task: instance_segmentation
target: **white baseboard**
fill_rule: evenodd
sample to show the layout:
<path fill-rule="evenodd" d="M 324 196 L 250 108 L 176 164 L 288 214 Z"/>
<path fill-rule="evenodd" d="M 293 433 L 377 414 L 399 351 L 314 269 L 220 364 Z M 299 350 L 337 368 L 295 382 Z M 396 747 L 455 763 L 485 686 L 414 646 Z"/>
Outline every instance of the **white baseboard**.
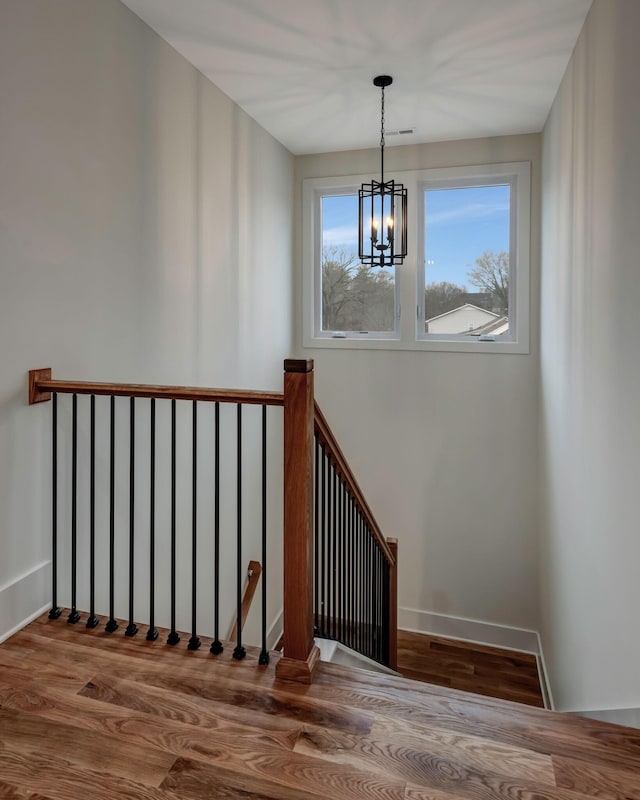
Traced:
<path fill-rule="evenodd" d="M 51 604 L 46 601 L 51 592 L 51 565 L 49 561 L 38 565 L 21 576 L 0 587 L 0 644 L 49 608 Z"/>
<path fill-rule="evenodd" d="M 623 709 L 614 709 L 589 711 L 571 712 L 579 716 L 585 717 L 628 727 L 640 728 L 640 708 L 625 708 Z"/>
<path fill-rule="evenodd" d="M 398 627 L 405 630 L 458 639 L 480 644 L 540 655 L 539 639 L 536 631 L 479 621 L 415 609 L 400 607 L 398 611 Z"/>
<path fill-rule="evenodd" d="M 555 705 L 550 684 L 540 636 L 538 632 L 538 653 L 537 657 L 538 671 L 543 697 L 546 709 L 555 710 Z"/>
<path fill-rule="evenodd" d="M 273 622 L 267 632 L 267 650 L 273 650 L 281 637 L 283 632 L 283 609 L 281 609 L 276 616 Z"/>

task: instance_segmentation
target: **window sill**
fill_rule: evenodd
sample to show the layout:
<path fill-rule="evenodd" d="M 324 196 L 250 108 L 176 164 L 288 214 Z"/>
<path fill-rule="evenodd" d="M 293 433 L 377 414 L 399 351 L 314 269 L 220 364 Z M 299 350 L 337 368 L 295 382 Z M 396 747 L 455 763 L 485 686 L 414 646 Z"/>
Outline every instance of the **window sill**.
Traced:
<path fill-rule="evenodd" d="M 442 352 L 482 353 L 505 354 L 529 354 L 529 348 L 528 343 L 515 341 L 443 340 L 416 340 L 411 342 L 397 339 L 353 335 L 337 338 L 327 336 L 319 337 L 306 336 L 303 345 L 305 349 L 349 349 Z"/>

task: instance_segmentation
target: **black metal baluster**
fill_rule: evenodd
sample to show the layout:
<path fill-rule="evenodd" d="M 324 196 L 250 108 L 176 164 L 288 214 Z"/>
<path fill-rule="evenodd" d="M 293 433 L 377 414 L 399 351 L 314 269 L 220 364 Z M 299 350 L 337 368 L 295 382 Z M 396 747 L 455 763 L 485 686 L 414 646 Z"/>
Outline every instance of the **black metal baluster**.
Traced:
<path fill-rule="evenodd" d="M 358 652 L 364 653 L 365 620 L 364 615 L 365 567 L 364 540 L 362 533 L 362 514 L 359 515 L 358 522 L 358 557 L 360 576 L 360 586 L 359 590 L 360 597 L 359 602 L 360 606 L 359 611 L 359 619 L 360 623 L 358 633 Z"/>
<path fill-rule="evenodd" d="M 357 651 L 362 653 L 363 633 L 363 575 L 364 555 L 362 545 L 362 518 L 360 512 L 357 518 L 356 545 L 358 580 L 357 600 L 358 606 L 357 612 L 358 618 L 357 641 Z"/>
<path fill-rule="evenodd" d="M 338 472 L 334 464 L 333 471 L 333 516 L 332 527 L 333 539 L 332 543 L 333 553 L 333 557 L 331 563 L 331 607 L 332 615 L 331 624 L 332 636 L 335 640 L 337 634 L 336 625 L 338 614 L 338 603 L 337 599 L 338 579 L 338 505 L 339 501 L 338 492 Z"/>
<path fill-rule="evenodd" d="M 332 611 L 331 602 L 331 584 L 332 562 L 332 553 L 331 549 L 332 535 L 331 521 L 332 519 L 332 482 L 333 466 L 328 452 L 327 455 L 327 509 L 326 554 L 326 594 L 325 617 L 325 635 L 330 638 L 331 634 L 331 615 Z"/>
<path fill-rule="evenodd" d="M 369 586 L 368 561 L 368 551 L 367 546 L 368 540 L 366 520 L 363 520 L 362 541 L 363 577 L 363 647 L 362 651 L 366 656 L 368 652 L 369 634 L 369 621 L 368 608 Z"/>
<path fill-rule="evenodd" d="M 391 586 L 391 568 L 386 558 L 383 563 L 384 583 L 384 590 L 382 607 L 386 612 L 389 608 L 389 604 L 391 601 L 391 594 L 390 590 Z M 389 624 L 389 614 L 385 613 L 383 622 L 384 626 L 384 641 L 382 651 L 385 664 L 389 664 L 390 651 L 391 628 Z"/>
<path fill-rule="evenodd" d="M 243 574 L 242 559 L 242 405 L 238 402 L 237 407 L 237 575 L 236 598 L 237 605 L 236 646 L 233 652 L 233 658 L 239 660 L 245 658 L 246 652 L 242 644 L 242 628 L 243 624 L 242 611 L 242 578 Z"/>
<path fill-rule="evenodd" d="M 258 662 L 261 666 L 269 663 L 269 653 L 267 647 L 266 635 L 267 619 L 267 406 L 263 404 L 262 409 L 262 576 L 262 619 L 261 623 L 262 641 L 262 647 Z"/>
<path fill-rule="evenodd" d="M 340 536 L 340 564 L 342 568 L 342 575 L 340 579 L 340 640 L 344 642 L 346 633 L 345 622 L 346 618 L 347 576 L 347 548 L 346 544 L 347 530 L 347 503 L 348 497 L 346 487 L 343 482 L 342 487 L 342 530 Z"/>
<path fill-rule="evenodd" d="M 192 634 L 188 644 L 188 649 L 192 650 L 196 650 L 201 646 L 201 642 L 197 635 L 196 628 L 197 596 L 197 402 L 193 400 L 192 407 Z"/>
<path fill-rule="evenodd" d="M 358 624 L 359 620 L 358 615 L 359 568 L 358 533 L 358 508 L 354 501 L 352 535 L 352 572 L 353 572 L 352 585 L 352 648 L 358 650 Z"/>
<path fill-rule="evenodd" d="M 372 628 L 373 632 L 372 642 L 373 646 L 373 656 L 374 660 L 378 660 L 379 632 L 378 596 L 379 594 L 378 590 L 379 586 L 378 581 L 377 559 L 378 553 L 377 544 L 373 540 L 372 553 L 372 601 L 373 609 L 372 614 L 373 620 L 373 624 Z"/>
<path fill-rule="evenodd" d="M 172 398 L 171 405 L 171 572 L 170 585 L 171 603 L 171 630 L 167 639 L 167 644 L 174 646 L 181 640 L 176 630 L 176 400 Z"/>
<path fill-rule="evenodd" d="M 49 613 L 49 619 L 58 619 L 62 613 L 57 604 L 57 575 L 58 571 L 57 520 L 58 516 L 57 507 L 57 496 L 58 492 L 57 479 L 57 393 L 52 393 L 52 604 Z"/>
<path fill-rule="evenodd" d="M 380 575 L 379 582 L 379 598 L 378 607 L 379 611 L 378 626 L 380 630 L 380 660 L 385 662 L 384 647 L 384 630 L 385 626 L 384 621 L 389 615 L 385 613 L 386 607 L 384 603 L 384 565 L 385 561 L 383 552 L 378 549 L 378 574 Z"/>
<path fill-rule="evenodd" d="M 368 634 L 367 627 L 368 618 L 367 613 L 367 603 L 368 581 L 367 569 L 366 532 L 366 523 L 363 518 L 361 521 L 361 547 L 362 569 L 362 633 L 361 652 L 366 655 Z"/>
<path fill-rule="evenodd" d="M 86 623 L 86 628 L 95 628 L 99 621 L 95 613 L 95 460 L 96 456 L 95 439 L 95 395 L 91 395 L 90 400 L 90 609 L 89 616 Z"/>
<path fill-rule="evenodd" d="M 135 397 L 130 397 L 130 463 L 129 467 L 130 471 L 129 492 L 129 618 L 127 627 L 125 631 L 125 636 L 130 637 L 135 636 L 138 630 L 137 626 L 134 622 L 134 568 L 135 564 L 134 557 L 135 523 Z"/>
<path fill-rule="evenodd" d="M 378 547 L 378 572 L 379 576 L 378 603 L 378 612 L 379 616 L 378 620 L 379 634 L 379 657 L 382 662 L 384 659 L 384 619 L 383 610 L 384 588 L 384 556 L 381 550 Z"/>
<path fill-rule="evenodd" d="M 380 645 L 380 631 L 379 627 L 380 623 L 379 604 L 380 589 L 379 574 L 379 548 L 376 541 L 374 542 L 373 553 L 374 574 L 373 589 L 373 595 L 375 618 L 375 624 L 374 651 L 376 660 L 380 659 L 379 647 Z"/>
<path fill-rule="evenodd" d="M 315 436 L 314 441 L 315 445 L 314 462 L 314 635 L 319 635 L 319 539 L 320 535 L 319 526 L 319 521 L 320 513 L 319 508 L 321 500 L 319 493 L 320 478 L 319 474 L 320 462 L 320 448 L 317 436 Z"/>
<path fill-rule="evenodd" d="M 109 619 L 104 627 L 107 632 L 114 632 L 119 627 L 115 617 L 115 510 L 115 396 L 111 396 L 110 401 L 110 534 L 109 557 Z"/>
<path fill-rule="evenodd" d="M 367 642 L 367 656 L 372 658 L 373 630 L 372 620 L 373 616 L 372 611 L 372 593 L 373 585 L 371 563 L 371 533 L 367 525 L 366 547 L 367 563 L 367 629 L 368 633 Z"/>
<path fill-rule="evenodd" d="M 353 620 L 353 568 L 354 570 L 352 543 L 353 519 L 353 497 L 349 492 L 348 501 L 347 543 L 346 541 L 347 551 L 347 618 L 348 622 L 347 633 L 347 643 L 352 648 Z"/>
<path fill-rule="evenodd" d="M 220 431 L 219 402 L 216 402 L 214 416 L 215 423 L 214 460 L 214 600 L 215 604 L 214 615 L 214 640 L 210 647 L 210 652 L 215 655 L 222 653 L 224 648 L 219 638 L 220 577 L 220 460 Z"/>
<path fill-rule="evenodd" d="M 374 636 L 373 619 L 373 593 L 374 589 L 373 582 L 372 557 L 372 547 L 371 532 L 367 525 L 367 557 L 368 569 L 367 588 L 368 610 L 368 657 L 373 658 L 373 640 Z"/>
<path fill-rule="evenodd" d="M 71 610 L 67 620 L 71 625 L 76 623 L 80 620 L 80 615 L 77 610 L 77 395 L 73 393 L 72 400 L 72 499 L 71 532 Z"/>
<path fill-rule="evenodd" d="M 382 615 L 381 610 L 382 586 L 381 552 L 379 547 L 376 548 L 376 573 L 377 575 L 376 584 L 377 633 L 377 651 L 378 659 L 382 661 Z"/>
<path fill-rule="evenodd" d="M 375 591 L 375 585 L 373 577 L 373 534 L 367 525 L 367 532 L 368 546 L 367 550 L 369 558 L 369 575 L 368 586 L 369 608 L 369 658 L 373 658 L 375 650 L 374 648 L 375 628 L 375 605 L 374 601 Z"/>
<path fill-rule="evenodd" d="M 322 449 L 321 499 L 321 531 L 320 554 L 321 559 L 320 580 L 320 612 L 321 632 L 324 637 L 327 629 L 326 622 L 326 516 L 327 498 L 326 475 L 326 464 L 327 460 L 323 444 Z"/>
<path fill-rule="evenodd" d="M 337 491 L 338 495 L 337 512 L 337 527 L 336 531 L 337 535 L 336 564 L 336 638 L 342 642 L 341 631 L 341 611 L 342 595 L 341 572 L 341 550 L 342 528 L 343 489 L 341 476 L 337 473 Z"/>
<path fill-rule="evenodd" d="M 337 621 L 336 630 L 339 641 L 343 641 L 342 634 L 342 625 L 344 614 L 342 603 L 344 588 L 343 576 L 344 570 L 344 558 L 342 544 L 343 544 L 344 528 L 343 522 L 344 512 L 344 487 L 341 479 L 338 475 L 338 496 L 339 500 L 338 505 L 338 556 L 336 560 L 336 582 L 338 585 L 338 598 L 336 610 L 337 614 Z"/>
<path fill-rule="evenodd" d="M 155 398 L 151 398 L 150 403 L 150 496 L 149 500 L 150 522 L 149 572 L 150 597 L 149 602 L 150 616 L 149 627 L 146 637 L 147 641 L 155 641 L 159 634 L 155 626 L 155 511 L 155 474 L 156 452 L 156 433 Z"/>

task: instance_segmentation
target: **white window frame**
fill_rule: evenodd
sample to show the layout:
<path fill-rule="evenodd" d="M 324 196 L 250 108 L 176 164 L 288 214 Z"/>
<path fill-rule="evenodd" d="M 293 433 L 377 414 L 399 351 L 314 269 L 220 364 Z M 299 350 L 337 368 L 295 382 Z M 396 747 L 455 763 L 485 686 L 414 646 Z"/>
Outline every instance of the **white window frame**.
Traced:
<path fill-rule="evenodd" d="M 303 347 L 315 348 L 360 349 L 384 349 L 525 354 L 529 352 L 530 256 L 530 162 L 512 162 L 500 164 L 433 169 L 393 173 L 395 177 L 407 187 L 410 212 L 408 254 L 403 264 L 396 268 L 396 332 L 346 333 L 345 337 L 336 338 L 331 332 L 321 332 L 321 256 L 322 244 L 321 199 L 324 195 L 356 194 L 362 182 L 371 178 L 366 175 L 307 179 L 303 181 L 303 208 L 302 233 L 303 255 Z M 512 186 L 511 198 L 509 318 L 510 331 L 490 342 L 466 335 L 424 333 L 424 285 L 425 281 L 424 248 L 424 189 L 508 183 Z"/>

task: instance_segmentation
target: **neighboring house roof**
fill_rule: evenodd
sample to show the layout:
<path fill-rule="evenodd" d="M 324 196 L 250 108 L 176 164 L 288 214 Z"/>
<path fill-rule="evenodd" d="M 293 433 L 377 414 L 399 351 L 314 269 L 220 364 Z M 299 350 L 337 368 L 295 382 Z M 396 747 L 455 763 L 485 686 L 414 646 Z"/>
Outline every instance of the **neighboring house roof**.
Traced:
<path fill-rule="evenodd" d="M 466 303 L 461 306 L 430 318 L 425 322 L 429 323 L 441 319 L 448 316 L 459 314 L 464 309 L 471 309 L 476 310 L 484 314 L 493 319 L 500 317 L 497 313 L 489 311 L 488 310 L 469 303 Z"/>
<path fill-rule="evenodd" d="M 475 336 L 490 335 L 499 335 L 508 332 L 509 328 L 509 320 L 507 316 L 498 316 L 498 318 L 489 322 L 484 325 L 469 332 L 469 335 Z"/>
<path fill-rule="evenodd" d="M 478 330 L 483 328 L 501 319 L 499 314 L 469 303 L 464 303 L 463 305 L 426 320 L 425 331 L 429 333 L 440 334 L 473 334 Z"/>

